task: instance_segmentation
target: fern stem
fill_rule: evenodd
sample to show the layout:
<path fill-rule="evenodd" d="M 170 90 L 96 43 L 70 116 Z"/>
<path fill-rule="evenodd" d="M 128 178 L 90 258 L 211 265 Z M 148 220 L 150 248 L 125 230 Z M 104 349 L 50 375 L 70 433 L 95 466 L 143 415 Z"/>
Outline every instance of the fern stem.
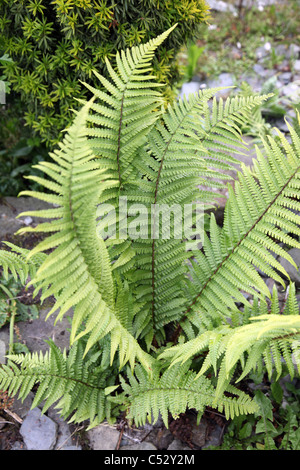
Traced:
<path fill-rule="evenodd" d="M 121 178 L 120 159 L 121 143 L 121 135 L 123 116 L 124 101 L 126 89 L 128 87 L 125 87 L 121 102 L 120 115 L 119 127 L 118 132 L 118 140 L 117 157 L 118 175 L 120 187 L 121 187 L 122 183 Z"/>

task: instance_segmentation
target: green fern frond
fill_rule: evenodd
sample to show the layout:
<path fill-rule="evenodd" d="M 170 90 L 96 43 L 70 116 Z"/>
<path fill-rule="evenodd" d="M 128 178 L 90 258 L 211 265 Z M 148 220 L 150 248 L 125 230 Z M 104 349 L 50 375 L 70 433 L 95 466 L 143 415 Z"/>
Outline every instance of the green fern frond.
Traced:
<path fill-rule="evenodd" d="M 257 160 L 253 161 L 254 173 L 244 167 L 234 190 L 229 186 L 229 198 L 225 209 L 224 224 L 222 229 L 217 228 L 213 216 L 211 220 L 210 235 L 204 233 L 203 250 L 196 252 L 191 271 L 193 282 L 188 282 L 190 302 L 185 311 L 185 318 L 187 317 L 198 326 L 205 321 L 204 316 L 217 320 L 221 318 L 225 320 L 237 311 L 236 302 L 247 303 L 240 292 L 242 290 L 262 297 L 270 297 L 269 291 L 256 267 L 284 286 L 283 276 L 289 277 L 282 265 L 271 255 L 270 251 L 285 258 L 295 267 L 295 262 L 277 241 L 279 241 L 291 247 L 300 247 L 297 237 L 300 233 L 299 225 L 300 217 L 294 211 L 300 209 L 300 187 L 298 182 L 300 165 L 300 140 L 289 125 L 292 141 L 291 145 L 278 130 L 279 142 L 270 137 L 264 142 L 265 155 L 257 148 Z"/>
<path fill-rule="evenodd" d="M 143 185 L 143 195 L 137 199 L 136 192 L 126 192 L 129 201 L 141 202 L 148 206 L 157 208 L 152 216 L 150 229 L 139 239 L 133 243 L 137 270 L 135 275 L 138 295 L 142 302 L 149 306 L 148 325 L 144 321 L 144 314 L 136 317 L 136 328 L 139 334 L 147 337 L 147 343 L 151 343 L 154 334 L 162 329 L 164 325 L 177 319 L 184 306 L 186 300 L 182 282 L 187 272 L 186 260 L 193 254 L 187 251 L 186 246 L 182 241 L 184 234 L 178 237 L 176 222 L 171 223 L 171 236 L 165 237 L 161 231 L 157 240 L 153 235 L 159 216 L 160 207 L 169 206 L 172 210 L 173 204 L 180 207 L 183 215 L 184 206 L 194 201 L 211 202 L 211 194 L 207 200 L 206 192 L 199 191 L 199 185 L 205 182 L 205 186 L 218 186 L 215 182 L 218 178 L 227 179 L 218 169 L 229 169 L 236 160 L 228 152 L 228 143 L 241 152 L 245 148 L 238 127 L 242 121 L 247 119 L 252 107 L 268 97 L 260 97 L 256 100 L 248 99 L 229 99 L 218 104 L 214 99 L 211 110 L 208 105 L 208 101 L 215 93 L 217 89 L 209 89 L 190 96 L 189 101 L 180 99 L 162 116 L 162 120 L 153 127 L 148 136 L 148 146 L 140 152 L 140 157 L 135 164 L 137 171 L 145 176 L 147 183 Z M 164 222 L 159 222 L 157 227 L 162 230 Z"/>
<path fill-rule="evenodd" d="M 300 324 L 299 307 L 297 313 L 294 312 L 295 298 L 295 286 L 291 285 L 289 299 L 283 312 L 281 313 L 274 294 L 273 299 L 278 310 L 272 304 L 271 311 L 277 312 L 265 314 L 264 304 L 258 313 L 262 313 L 249 318 L 250 323 L 234 328 L 227 325 L 210 330 L 185 343 L 168 348 L 159 355 L 158 359 L 170 361 L 171 367 L 181 365 L 202 354 L 204 358 L 202 365 L 197 375 L 198 378 L 212 369 L 218 379 L 216 391 L 216 401 L 228 385 L 239 363 L 242 365 L 242 372 L 236 382 L 240 381 L 248 375 L 251 371 L 256 369 L 260 360 L 264 359 L 270 380 L 275 369 L 278 380 L 282 371 L 282 359 L 286 362 L 291 378 L 300 370 L 300 357 L 299 353 L 300 347 Z"/>
<path fill-rule="evenodd" d="M 88 111 L 88 104 L 77 115 L 73 125 L 69 130 L 60 149 L 51 155 L 56 164 L 52 164 L 50 174 L 46 165 L 38 165 L 50 178 L 54 173 L 59 175 L 54 186 L 48 185 L 59 194 L 62 215 L 58 219 L 50 208 L 50 214 L 55 220 L 41 224 L 35 228 L 24 228 L 22 232 L 30 231 L 55 232 L 31 250 L 26 258 L 30 259 L 38 253 L 53 249 L 39 268 L 31 282 L 38 289 L 43 289 L 42 300 L 52 295 L 57 299 L 47 317 L 58 311 L 56 322 L 70 309 L 74 307 L 71 335 L 71 344 L 82 336 L 90 334 L 86 346 L 86 351 L 107 334 L 111 333 L 111 363 L 118 348 L 120 356 L 120 363 L 130 361 L 132 367 L 137 356 L 150 371 L 151 363 L 150 357 L 145 353 L 134 338 L 118 319 L 115 313 L 115 285 L 112 275 L 110 261 L 105 244 L 96 234 L 96 207 L 102 187 L 99 183 L 104 170 L 100 168 L 88 144 L 85 124 Z M 38 198 L 43 197 L 43 193 L 26 191 L 22 194 L 31 195 Z M 79 331 L 83 323 L 85 326 L 84 331 Z M 46 195 L 52 197 L 51 193 Z"/>
<path fill-rule="evenodd" d="M 131 164 L 135 156 L 136 150 L 144 140 L 150 128 L 159 117 L 159 113 L 153 113 L 157 108 L 163 104 L 162 94 L 154 89 L 163 86 L 155 82 L 155 76 L 151 74 L 152 70 L 151 62 L 154 56 L 155 51 L 177 25 L 175 25 L 167 31 L 147 43 L 116 54 L 117 71 L 114 70 L 106 58 L 106 64 L 110 80 L 95 71 L 95 74 L 106 91 L 98 90 L 88 84 L 84 84 L 100 102 L 91 105 L 91 109 L 96 112 L 88 117 L 89 122 L 93 123 L 93 128 L 88 130 L 88 134 L 92 137 L 90 144 L 97 156 L 102 158 L 105 168 L 109 167 L 113 178 L 119 181 L 120 189 L 125 184 L 132 169 Z"/>
<path fill-rule="evenodd" d="M 214 405 L 215 393 L 215 389 L 210 380 L 204 377 L 196 377 L 196 373 L 188 369 L 190 364 L 183 366 L 175 366 L 166 370 L 160 377 L 157 371 L 154 373 L 153 380 L 149 379 L 142 368 L 137 366 L 134 375 L 128 371 L 129 384 L 121 378 L 122 386 L 124 390 L 124 394 L 128 402 L 129 409 L 128 418 L 132 418 L 137 426 L 145 424 L 147 420 L 156 422 L 160 413 L 166 427 L 169 425 L 168 419 L 169 413 L 173 416 L 177 416 L 189 409 L 196 409 L 201 416 L 205 407 Z M 254 413 L 257 409 L 255 402 L 249 397 L 242 392 L 232 387 L 227 391 L 236 396 L 229 396 L 223 395 L 215 406 L 220 412 L 224 412 L 228 419 L 243 414 Z"/>
<path fill-rule="evenodd" d="M 25 399 L 34 386 L 38 387 L 32 404 L 33 408 L 43 403 L 42 413 L 46 412 L 53 403 L 62 417 L 71 421 L 81 422 L 85 420 L 90 420 L 89 428 L 96 426 L 104 420 L 113 421 L 114 417 L 113 407 L 106 389 L 114 384 L 115 376 L 110 368 L 101 368 L 101 349 L 89 355 L 83 360 L 85 347 L 83 342 L 76 342 L 69 352 L 61 351 L 53 342 L 49 340 L 50 350 L 43 354 L 34 353 L 30 354 L 8 356 L 8 364 L 0 366 L 0 384 L 1 390 L 7 390 L 10 396 L 17 396 L 21 401 Z"/>
<path fill-rule="evenodd" d="M 45 254 L 39 254 L 35 255 L 32 259 L 28 260 L 27 257 L 29 250 L 21 248 L 9 242 L 2 242 L 11 249 L 9 250 L 0 250 L 0 265 L 3 269 L 3 276 L 7 278 L 9 271 L 17 282 L 18 278 L 22 284 L 25 284 L 29 275 L 32 279 L 34 277 L 37 270 L 44 260 L 45 260 L 46 256 Z"/>

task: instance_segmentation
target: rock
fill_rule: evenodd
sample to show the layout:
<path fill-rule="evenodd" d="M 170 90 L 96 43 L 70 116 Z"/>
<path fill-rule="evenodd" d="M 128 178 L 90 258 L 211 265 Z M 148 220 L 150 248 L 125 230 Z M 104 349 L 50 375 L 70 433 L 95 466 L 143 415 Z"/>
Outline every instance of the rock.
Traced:
<path fill-rule="evenodd" d="M 291 101 L 298 101 L 300 98 L 300 81 L 294 81 L 282 87 L 281 92 L 284 96 L 288 97 Z"/>
<path fill-rule="evenodd" d="M 119 437 L 120 434 L 118 430 L 107 425 L 100 425 L 93 428 L 87 432 L 87 436 L 90 442 L 90 444 L 93 450 L 115 450 L 118 443 Z"/>
<path fill-rule="evenodd" d="M 7 347 L 4 341 L 2 340 L 0 340 L 0 364 L 4 364 L 6 363 L 6 359 L 5 354 L 6 356 Z"/>
<path fill-rule="evenodd" d="M 215 95 L 217 98 L 222 96 L 222 97 L 226 96 L 230 94 L 231 90 L 229 87 L 233 87 L 235 83 L 235 79 L 233 75 L 229 73 L 225 72 L 220 74 L 218 78 L 215 79 L 208 82 L 208 87 L 211 88 L 221 87 L 225 87 L 228 88 L 221 91 L 220 91 Z"/>
<path fill-rule="evenodd" d="M 236 9 L 233 5 L 223 1 L 219 0 L 209 0 L 209 2 L 208 2 L 211 9 L 221 12 L 230 12 L 234 14 L 237 14 Z"/>
<path fill-rule="evenodd" d="M 257 63 L 253 66 L 253 71 L 257 74 L 263 76 L 266 69 L 261 65 L 262 64 Z"/>
<path fill-rule="evenodd" d="M 273 289 L 275 285 L 276 288 L 276 284 L 274 280 L 275 279 L 270 278 L 267 278 L 265 281 L 266 284 L 269 290 L 271 295 L 273 294 Z"/>
<path fill-rule="evenodd" d="M 210 433 L 207 440 L 203 446 L 202 445 L 202 449 L 204 449 L 208 447 L 217 447 L 221 445 L 222 441 L 223 432 L 223 428 L 220 426 L 219 425 L 215 425 L 213 429 Z"/>
<path fill-rule="evenodd" d="M 29 216 L 28 216 L 23 219 L 23 223 L 26 225 L 31 225 L 33 223 L 33 219 Z"/>
<path fill-rule="evenodd" d="M 285 73 L 281 73 L 278 77 L 281 82 L 285 85 L 288 85 L 286 84 L 290 83 L 292 77 L 292 73 L 290 72 L 283 72 Z"/>
<path fill-rule="evenodd" d="M 287 57 L 288 53 L 288 49 L 287 45 L 283 44 L 278 44 L 280 45 L 275 46 L 275 52 L 276 56 Z"/>
<path fill-rule="evenodd" d="M 57 440 L 55 446 L 55 450 L 63 450 L 67 447 L 73 447 L 73 445 L 71 433 L 70 429 L 69 424 L 60 417 L 57 411 L 54 407 L 50 407 L 47 412 L 48 417 L 52 419 L 57 425 L 58 426 L 57 433 Z"/>
<path fill-rule="evenodd" d="M 300 60 L 296 60 L 294 63 L 293 68 L 295 73 L 300 73 Z"/>
<path fill-rule="evenodd" d="M 3 327 L 2 327 L 0 329 L 0 340 L 4 342 L 6 346 L 7 351 L 8 350 L 9 340 L 9 328 Z"/>
<path fill-rule="evenodd" d="M 25 225 L 31 224 L 35 224 L 46 221 L 46 219 L 35 217 L 26 217 L 17 219 L 16 217 L 21 213 L 30 210 L 37 210 L 51 208 L 51 205 L 43 201 L 38 200 L 33 198 L 23 197 L 6 197 L 5 199 L 6 203 L 0 203 L 0 241 L 5 239 L 5 236 L 14 234 L 15 232 Z"/>
<path fill-rule="evenodd" d="M 200 82 L 192 81 L 185 83 L 182 86 L 180 93 L 180 96 L 183 100 L 184 95 L 185 95 L 187 99 L 189 95 L 192 94 L 198 93 L 201 85 Z"/>
<path fill-rule="evenodd" d="M 24 443 L 20 442 L 21 441 L 16 441 L 12 446 L 10 450 L 27 450 L 27 449 Z"/>
<path fill-rule="evenodd" d="M 57 435 L 57 425 L 50 418 L 45 415 L 41 415 L 41 409 L 35 408 L 30 410 L 23 422 L 20 428 L 20 433 L 28 450 L 52 450 L 55 446 Z"/>
<path fill-rule="evenodd" d="M 285 121 L 281 120 L 277 120 L 275 123 L 274 127 L 278 128 L 279 130 L 283 132 L 288 133 L 289 131 L 288 127 Z"/>
<path fill-rule="evenodd" d="M 120 450 L 151 450 L 157 450 L 157 449 L 154 444 L 145 441 L 143 442 L 131 445 L 126 445 L 121 447 Z"/>
<path fill-rule="evenodd" d="M 191 450 L 191 448 L 189 447 L 184 443 L 178 439 L 174 439 L 172 443 L 169 446 L 167 450 L 183 450 L 181 451 L 187 450 Z"/>
<path fill-rule="evenodd" d="M 300 286 L 300 277 L 299 273 L 291 263 L 284 258 L 280 256 L 278 260 L 285 270 L 290 277 L 290 278 L 293 283 L 294 281 L 296 286 Z M 292 249 L 288 251 L 288 253 L 293 259 L 298 267 L 300 266 L 300 249 L 296 248 L 292 248 Z"/>
<path fill-rule="evenodd" d="M 30 392 L 22 402 L 22 400 L 15 397 L 12 406 L 10 407 L 11 411 L 12 411 L 22 419 L 24 419 L 30 410 L 33 402 L 34 396 L 33 392 Z"/>
<path fill-rule="evenodd" d="M 79 446 L 66 446 L 60 449 L 61 450 L 71 450 L 75 451 L 82 450 L 82 448 L 79 444 Z"/>
<path fill-rule="evenodd" d="M 257 48 L 255 52 L 256 57 L 258 60 L 266 58 L 270 53 L 270 51 L 263 46 L 261 46 Z"/>
<path fill-rule="evenodd" d="M 288 50 L 288 58 L 294 59 L 294 60 L 299 58 L 300 50 L 300 48 L 298 44 L 290 44 Z"/>
<path fill-rule="evenodd" d="M 39 314 L 39 318 L 35 319 L 31 322 L 17 322 L 21 337 L 25 339 L 26 345 L 31 352 L 38 352 L 40 351 L 44 352 L 49 350 L 49 346 L 46 342 L 46 340 L 51 339 L 55 342 L 58 347 L 62 349 L 69 347 L 69 333 L 67 330 L 71 327 L 67 317 L 72 315 L 72 311 L 66 313 L 62 321 L 58 321 L 55 326 L 54 323 L 57 315 L 53 315 L 45 321 L 47 315 L 51 308 L 42 308 Z"/>
<path fill-rule="evenodd" d="M 254 76 L 249 76 L 246 74 L 244 74 L 240 76 L 240 80 L 239 81 L 240 83 L 245 82 L 251 87 L 254 92 L 261 92 L 261 90 L 263 83 L 262 77 L 257 74 Z"/>
<path fill-rule="evenodd" d="M 160 428 L 162 429 L 159 429 L 155 437 L 155 440 L 152 441 L 159 450 L 168 449 L 168 447 L 171 443 L 173 440 L 173 436 L 169 429 L 164 428 Z"/>
<path fill-rule="evenodd" d="M 201 448 L 205 445 L 207 432 L 207 425 L 206 421 L 202 418 L 198 426 L 196 423 L 196 417 L 194 421 L 193 419 L 193 426 L 191 436 L 191 440 L 192 444 L 196 446 Z"/>

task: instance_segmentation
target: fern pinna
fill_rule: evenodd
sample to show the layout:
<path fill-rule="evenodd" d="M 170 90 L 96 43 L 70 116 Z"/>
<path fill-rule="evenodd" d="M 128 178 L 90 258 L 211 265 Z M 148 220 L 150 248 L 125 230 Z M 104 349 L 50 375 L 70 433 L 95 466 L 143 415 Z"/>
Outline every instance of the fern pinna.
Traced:
<path fill-rule="evenodd" d="M 229 417 L 256 412 L 256 403 L 232 383 L 259 367 L 265 367 L 271 378 L 275 368 L 276 380 L 283 374 L 282 358 L 291 377 L 299 371 L 299 314 L 292 283 L 285 311 L 280 311 L 276 290 L 271 296 L 257 268 L 285 286 L 286 272 L 270 251 L 292 260 L 283 246 L 299 247 L 300 149 L 299 137 L 289 125 L 291 143 L 281 134 L 263 139 L 252 168 L 244 166 L 236 170 L 237 159 L 230 154 L 242 153 L 246 147 L 240 131 L 252 120 L 252 113 L 268 96 L 239 96 L 217 101 L 214 96 L 218 89 L 207 89 L 166 106 L 150 65 L 155 51 L 172 29 L 146 44 L 117 54 L 115 71 L 107 61 L 108 77 L 103 77 L 96 72 L 101 90 L 86 85 L 93 96 L 75 115 L 73 124 L 67 131 L 59 148 L 51 154 L 52 162 L 40 162 L 37 167 L 45 176 L 28 176 L 46 188 L 45 192 L 26 191 L 21 194 L 44 200 L 50 204 L 49 210 L 22 213 L 51 220 L 34 228 L 26 227 L 20 232 L 39 231 L 49 235 L 29 252 L 9 243 L 8 251 L 0 251 L 0 262 L 5 277 L 9 270 L 25 284 L 28 274 L 36 294 L 42 291 L 42 300 L 54 295 L 55 302 L 48 316 L 56 315 L 56 322 L 73 309 L 69 350 L 61 351 L 51 342 L 48 354 L 11 355 L 0 369 L 0 388 L 23 398 L 38 384 L 34 406 L 43 401 L 45 410 L 55 402 L 63 415 L 77 421 L 89 419 L 91 428 L 105 419 L 114 420 L 123 406 L 128 410 L 128 417 L 138 424 L 161 414 L 167 426 L 169 413 L 175 417 L 189 408 L 194 408 L 201 414 L 207 405 L 215 407 Z M 209 220 L 201 229 L 200 245 L 196 248 L 171 212 L 193 206 L 196 200 L 203 212 L 190 212 L 191 229 L 198 219 Z M 217 225 L 214 215 L 204 211 L 213 207 L 218 190 L 227 186 L 229 194 L 222 228 Z M 160 207 L 167 207 L 170 223 L 168 232 L 159 212 Z M 238 171 L 233 190 L 228 170 Z M 254 296 L 253 306 L 247 301 L 242 290 Z"/>

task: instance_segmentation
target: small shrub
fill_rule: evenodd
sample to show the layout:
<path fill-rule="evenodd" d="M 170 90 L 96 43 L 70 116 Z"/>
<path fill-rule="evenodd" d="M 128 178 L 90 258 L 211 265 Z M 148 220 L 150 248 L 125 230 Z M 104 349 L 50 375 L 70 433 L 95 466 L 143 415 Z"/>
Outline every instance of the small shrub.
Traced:
<path fill-rule="evenodd" d="M 171 2 L 158 0 L 123 0 L 115 3 L 104 0 L 75 0 L 69 3 L 62 0 L 49 1 L 45 0 L 5 0 L 0 3 L 0 51 L 6 52 L 13 61 L 2 64 L 4 73 L 22 102 L 26 123 L 51 146 L 60 140 L 59 132 L 71 123 L 72 115 L 70 108 L 74 107 L 74 98 L 84 98 L 88 91 L 81 86 L 80 81 L 95 82 L 92 69 L 96 69 L 101 73 L 106 74 L 105 58 L 114 61 L 117 51 L 140 44 L 156 36 L 164 31 L 172 24 L 178 23 L 177 30 L 157 52 L 154 62 L 154 72 L 158 80 L 166 84 L 165 96 L 169 99 L 172 94 L 172 87 L 179 77 L 179 71 L 176 60 L 176 54 L 181 46 L 197 36 L 198 25 L 208 18 L 208 6 L 204 0 L 175 0 Z"/>

